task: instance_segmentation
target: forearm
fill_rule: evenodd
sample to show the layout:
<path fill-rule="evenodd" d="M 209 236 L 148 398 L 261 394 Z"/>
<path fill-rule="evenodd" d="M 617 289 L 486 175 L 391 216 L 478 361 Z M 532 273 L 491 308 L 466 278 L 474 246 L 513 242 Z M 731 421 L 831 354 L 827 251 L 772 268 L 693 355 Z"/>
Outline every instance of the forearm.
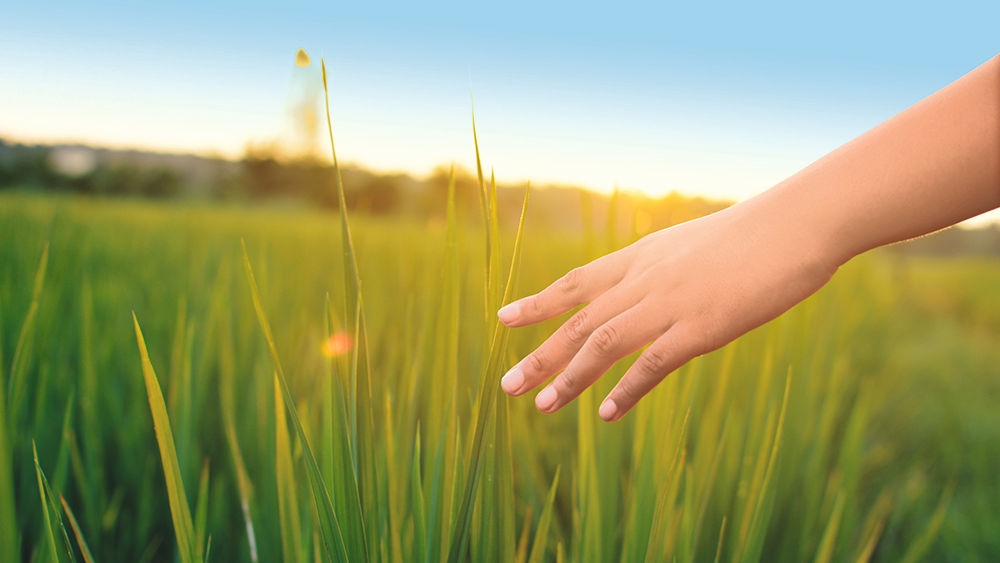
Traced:
<path fill-rule="evenodd" d="M 869 249 L 929 233 L 1000 206 L 1000 56 L 996 56 L 953 83 L 836 150 L 765 193 L 740 205 L 786 223 L 803 240 L 811 241 L 816 254 L 839 265 Z"/>

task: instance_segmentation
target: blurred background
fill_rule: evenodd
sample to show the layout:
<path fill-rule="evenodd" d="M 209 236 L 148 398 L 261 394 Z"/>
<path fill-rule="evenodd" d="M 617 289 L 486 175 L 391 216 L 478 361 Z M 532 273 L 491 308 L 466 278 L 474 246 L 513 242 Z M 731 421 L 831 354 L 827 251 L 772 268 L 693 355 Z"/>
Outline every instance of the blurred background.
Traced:
<path fill-rule="evenodd" d="M 473 94 L 485 164 L 502 185 L 563 185 L 608 194 L 617 189 L 655 199 L 671 193 L 735 202 L 766 189 L 831 150 L 971 70 L 997 52 L 993 22 L 1000 14 L 995 3 L 962 3 L 931 7 L 850 2 L 816 8 L 791 5 L 508 3 L 501 10 L 457 2 L 419 6 L 359 2 L 277 7 L 255 2 L 228 3 L 25 2 L 0 6 L 0 186 L 28 186 L 109 195 L 137 194 L 170 197 L 303 200 L 323 205 L 323 166 L 328 162 L 318 60 L 326 58 L 340 156 L 359 176 L 347 186 L 372 211 L 424 212 L 417 200 L 433 192 L 444 169 L 474 170 L 469 113 Z M 309 67 L 295 67 L 293 55 L 301 47 L 317 58 Z"/>

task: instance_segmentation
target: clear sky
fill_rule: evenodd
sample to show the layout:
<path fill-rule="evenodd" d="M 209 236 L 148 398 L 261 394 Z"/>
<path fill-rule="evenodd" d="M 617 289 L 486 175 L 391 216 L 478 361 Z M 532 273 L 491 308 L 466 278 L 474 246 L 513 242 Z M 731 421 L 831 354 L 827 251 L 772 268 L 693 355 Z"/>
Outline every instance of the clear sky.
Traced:
<path fill-rule="evenodd" d="M 469 93 L 474 95 L 483 160 L 501 180 L 573 183 L 606 192 L 617 186 L 658 194 L 673 190 L 739 200 L 769 187 L 828 151 L 952 81 L 1000 51 L 1000 2 L 938 4 L 854 2 L 767 4 L 584 2 L 503 2 L 491 7 L 468 1 L 446 4 L 326 1 L 279 6 L 248 2 L 3 2 L 0 6 L 0 136 L 18 140 L 73 140 L 97 144 L 240 156 L 249 141 L 260 143 L 288 134 L 290 106 L 307 83 L 318 84 L 317 65 L 303 71 L 293 65 L 299 47 L 327 60 L 339 156 L 374 168 L 425 174 L 438 164 L 473 165 Z"/>

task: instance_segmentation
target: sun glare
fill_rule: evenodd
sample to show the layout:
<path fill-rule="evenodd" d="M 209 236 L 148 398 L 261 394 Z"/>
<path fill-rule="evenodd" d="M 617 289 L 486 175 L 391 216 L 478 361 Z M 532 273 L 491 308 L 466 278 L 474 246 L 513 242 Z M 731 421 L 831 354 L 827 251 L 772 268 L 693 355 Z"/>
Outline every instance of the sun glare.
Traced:
<path fill-rule="evenodd" d="M 353 346 L 353 339 L 347 332 L 339 331 L 330 336 L 324 343 L 322 349 L 323 354 L 328 357 L 336 357 L 345 354 L 351 350 Z"/>

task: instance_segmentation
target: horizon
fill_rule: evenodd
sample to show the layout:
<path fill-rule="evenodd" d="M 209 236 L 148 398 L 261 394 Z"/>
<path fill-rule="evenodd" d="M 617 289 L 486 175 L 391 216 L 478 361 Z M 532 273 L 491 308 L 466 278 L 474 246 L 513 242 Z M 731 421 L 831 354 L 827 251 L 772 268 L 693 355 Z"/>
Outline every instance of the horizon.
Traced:
<path fill-rule="evenodd" d="M 736 6 L 715 12 L 698 6 L 560 10 L 559 6 L 511 6 L 501 13 L 471 6 L 308 7 L 277 9 L 251 3 L 165 7 L 58 3 L 0 7 L 0 51 L 32 55 L 0 59 L 0 138 L 47 144 L 65 140 L 112 148 L 239 158 L 250 144 L 318 144 L 317 155 L 327 156 L 324 116 L 304 143 L 292 110 L 320 107 L 319 59 L 325 58 L 330 76 L 330 102 L 338 156 L 372 170 L 422 176 L 449 162 L 474 170 L 470 116 L 473 96 L 484 170 L 494 169 L 502 182 L 572 185 L 607 194 L 617 187 L 655 197 L 668 193 L 740 201 L 769 188 L 840 145 L 958 78 L 997 52 L 990 23 L 1000 19 L 1000 6 L 970 3 L 920 12 L 907 5 L 867 7 L 859 3 L 822 9 Z M 313 57 L 311 67 L 295 67 L 295 53 L 301 47 Z"/>

